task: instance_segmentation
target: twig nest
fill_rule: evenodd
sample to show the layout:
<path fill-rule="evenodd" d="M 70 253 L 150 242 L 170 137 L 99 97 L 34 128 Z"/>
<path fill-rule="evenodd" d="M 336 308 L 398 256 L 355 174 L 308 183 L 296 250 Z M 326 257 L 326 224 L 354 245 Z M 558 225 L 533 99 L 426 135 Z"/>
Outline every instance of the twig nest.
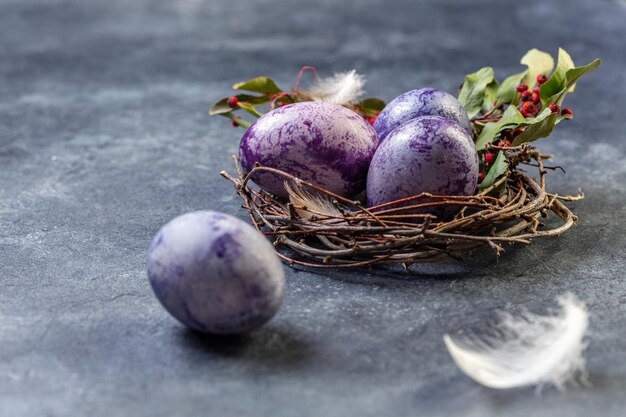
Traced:
<path fill-rule="evenodd" d="M 547 193 L 545 186 L 546 171 L 543 161 L 547 156 L 527 145 L 510 148 L 505 155 L 508 161 L 506 174 L 475 196 L 440 196 L 420 194 L 387 203 L 384 207 L 366 209 L 354 201 L 332 194 L 312 183 L 306 183 L 288 173 L 271 168 L 256 166 L 251 174 L 270 171 L 301 190 L 291 203 L 286 203 L 252 187 L 249 175 L 243 175 L 238 165 L 239 177 L 234 177 L 225 172 L 221 174 L 233 183 L 257 229 L 264 230 L 277 248 L 289 249 L 278 254 L 287 263 L 322 268 L 351 268 L 385 264 L 397 264 L 408 265 L 419 262 L 433 262 L 446 258 L 459 259 L 483 247 L 490 247 L 498 254 L 502 252 L 505 244 L 529 244 L 533 239 L 560 235 L 575 223 L 577 217 L 560 201 L 577 201 L 583 196 L 565 197 Z M 445 220 L 433 220 L 429 214 L 399 214 L 407 211 L 407 202 L 423 208 L 425 200 L 429 207 L 462 208 L 453 219 Z M 539 171 L 539 177 L 536 181 L 523 170 L 516 168 L 518 164 L 536 165 Z M 545 209 L 561 222 L 541 222 L 541 214 Z M 503 188 L 498 197 L 489 195 L 495 188 Z M 301 187 L 316 194 L 306 194 Z M 427 219 L 418 224 L 415 219 Z"/>
<path fill-rule="evenodd" d="M 345 107 L 321 102 L 301 102 L 278 108 L 258 119 L 245 133 L 240 143 L 239 154 L 242 166 L 247 173 L 258 163 L 264 166 L 279 169 L 306 181 L 311 181 L 334 193 L 345 196 L 351 196 L 363 191 L 368 168 L 379 141 L 375 131 L 363 118 Z M 270 172 L 259 172 L 254 175 L 253 181 L 266 191 L 280 197 L 287 198 L 288 195 L 283 185 L 284 179 Z"/>
<path fill-rule="evenodd" d="M 374 206 L 425 193 L 443 196 L 468 196 L 473 194 L 477 186 L 478 174 L 478 157 L 470 134 L 457 123 L 449 119 L 437 116 L 425 116 L 410 121 L 392 131 L 380 145 L 373 158 L 367 178 L 367 193 L 369 206 Z M 421 212 L 444 215 L 443 210 L 422 209 Z M 447 215 L 451 211 L 459 207 L 450 206 L 445 210 Z"/>
<path fill-rule="evenodd" d="M 148 276 L 155 295 L 170 314 L 190 328 L 209 333 L 229 334 L 246 332 L 258 328 L 275 315 L 282 301 L 285 285 L 285 278 L 281 263 L 272 245 L 263 235 L 250 225 L 232 216 L 212 211 L 199 211 L 182 215 L 167 223 L 156 235 L 149 249 L 148 264 Z"/>

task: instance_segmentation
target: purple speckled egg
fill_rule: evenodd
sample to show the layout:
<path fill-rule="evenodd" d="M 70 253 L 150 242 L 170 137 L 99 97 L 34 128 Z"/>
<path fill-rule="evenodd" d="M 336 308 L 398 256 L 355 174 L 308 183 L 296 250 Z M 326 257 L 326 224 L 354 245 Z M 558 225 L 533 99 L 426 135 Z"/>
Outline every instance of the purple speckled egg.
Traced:
<path fill-rule="evenodd" d="M 348 109 L 337 105 L 319 102 L 301 102 L 278 108 L 259 118 L 245 133 L 240 143 L 239 154 L 243 168 L 248 172 L 253 168 L 255 163 L 285 171 L 303 180 L 312 182 L 333 192 L 348 197 L 363 191 L 370 162 L 379 142 L 377 135 L 370 125 L 360 116 Z M 285 179 L 274 174 L 261 172 L 253 176 L 253 181 L 266 191 L 274 195 L 286 198 L 287 194 L 283 185 Z"/>
<path fill-rule="evenodd" d="M 381 141 L 389 135 L 392 130 L 406 122 L 418 117 L 431 115 L 444 117 L 455 121 L 469 132 L 472 132 L 471 124 L 465 110 L 455 97 L 445 92 L 432 88 L 423 88 L 416 90 L 412 90 L 402 94 L 387 104 L 378 116 L 373 126 Z"/>
<path fill-rule="evenodd" d="M 274 316 L 284 297 L 285 277 L 282 265 L 271 243 L 252 226 L 237 218 L 213 211 L 196 211 L 176 217 L 161 228 L 150 246 L 147 265 L 149 281 L 157 298 L 169 313 L 188 327 L 203 332 L 219 334 L 234 334 L 246 332 L 258 328 Z"/>
<path fill-rule="evenodd" d="M 369 206 L 373 206 L 420 194 L 425 192 L 437 195 L 472 195 L 476 189 L 478 177 L 478 156 L 470 134 L 457 123 L 449 119 L 437 116 L 424 116 L 410 121 L 392 131 L 380 145 L 375 154 L 370 167 L 367 180 L 367 194 Z M 440 216 L 451 214 L 433 210 L 422 210 Z"/>

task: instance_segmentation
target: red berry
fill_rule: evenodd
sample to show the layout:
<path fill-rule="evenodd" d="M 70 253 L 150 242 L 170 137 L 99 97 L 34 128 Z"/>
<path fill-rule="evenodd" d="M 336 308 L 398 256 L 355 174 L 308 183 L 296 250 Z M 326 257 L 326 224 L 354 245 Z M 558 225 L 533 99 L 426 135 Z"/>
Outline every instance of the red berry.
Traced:
<path fill-rule="evenodd" d="M 498 142 L 498 147 L 511 147 L 511 142 L 507 140 L 502 141 Z"/>
<path fill-rule="evenodd" d="M 535 94 L 532 95 L 532 102 L 537 105 L 538 104 L 539 104 L 541 100 L 540 99 L 540 95 L 535 93 Z"/>
<path fill-rule="evenodd" d="M 536 94 L 540 94 L 540 89 L 539 87 L 535 87 L 533 90 L 533 93 Z"/>
<path fill-rule="evenodd" d="M 231 123 L 233 127 L 237 127 L 239 126 L 237 122 L 236 122 L 234 119 Z"/>
<path fill-rule="evenodd" d="M 495 161 L 495 156 L 493 153 L 489 152 L 488 151 L 485 155 L 485 162 L 488 164 L 493 164 Z"/>
<path fill-rule="evenodd" d="M 527 110 L 523 109 L 522 108 L 520 112 L 521 114 L 524 118 L 528 118 L 529 116 L 529 112 Z"/>
<path fill-rule="evenodd" d="M 528 91 L 524 91 L 520 96 L 521 101 L 526 102 L 532 100 L 532 94 Z"/>
<path fill-rule="evenodd" d="M 519 83 L 521 84 L 517 85 L 516 90 L 519 92 L 523 92 L 527 90 L 528 90 L 528 85 L 527 85 L 524 83 Z"/>
<path fill-rule="evenodd" d="M 484 173 L 480 172 L 478 178 L 478 182 L 481 183 L 483 182 L 485 177 Z"/>
<path fill-rule="evenodd" d="M 519 135 L 524 132 L 524 129 L 520 127 L 518 127 L 512 131 L 512 137 L 515 137 Z"/>
<path fill-rule="evenodd" d="M 529 101 L 525 101 L 522 107 L 523 110 L 526 110 L 527 113 L 533 113 L 537 110 L 536 109 L 535 105 L 531 102 Z"/>
<path fill-rule="evenodd" d="M 573 113 L 571 109 L 569 108 L 564 108 L 561 112 L 561 116 L 566 116 L 573 117 Z"/>
<path fill-rule="evenodd" d="M 543 74 L 539 74 L 537 77 L 537 82 L 539 85 L 543 84 L 548 80 L 547 76 Z"/>
<path fill-rule="evenodd" d="M 239 102 L 238 98 L 234 96 L 232 96 L 227 99 L 227 104 L 229 108 L 236 108 Z"/>
<path fill-rule="evenodd" d="M 554 103 L 552 104 L 550 104 L 549 108 L 552 113 L 559 113 L 560 111 L 560 106 L 558 104 Z"/>

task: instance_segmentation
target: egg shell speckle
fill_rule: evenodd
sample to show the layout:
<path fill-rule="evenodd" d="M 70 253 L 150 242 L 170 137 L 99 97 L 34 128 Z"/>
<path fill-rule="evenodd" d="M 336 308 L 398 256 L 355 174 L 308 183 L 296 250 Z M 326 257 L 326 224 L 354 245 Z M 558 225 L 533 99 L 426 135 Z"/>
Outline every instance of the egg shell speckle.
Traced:
<path fill-rule="evenodd" d="M 395 128 L 410 120 L 423 116 L 431 115 L 444 117 L 455 121 L 464 128 L 471 134 L 472 130 L 471 124 L 466 112 L 456 98 L 445 92 L 432 88 L 424 88 L 416 90 L 412 90 L 402 94 L 387 104 L 378 116 L 373 126 L 382 142 Z"/>
<path fill-rule="evenodd" d="M 438 116 L 425 116 L 410 121 L 392 131 L 379 147 L 372 161 L 367 178 L 367 194 L 369 206 L 373 206 L 420 194 L 425 192 L 437 195 L 472 195 L 476 189 L 478 177 L 478 158 L 475 147 L 468 133 L 454 121 Z M 432 210 L 431 213 L 439 215 L 443 214 Z"/>
<path fill-rule="evenodd" d="M 303 180 L 312 182 L 333 192 L 345 196 L 351 196 L 363 191 L 370 162 L 379 142 L 376 132 L 362 117 L 347 108 L 333 104 L 318 102 L 301 102 L 278 108 L 259 118 L 245 133 L 240 143 L 239 156 L 244 169 L 247 173 L 253 168 L 255 163 L 285 171 Z M 283 186 L 284 178 L 264 171 L 253 176 L 252 180 L 269 193 L 284 198 L 288 196 Z"/>
<path fill-rule="evenodd" d="M 188 327 L 207 333 L 228 334 L 243 333 L 259 327 L 269 320 L 277 311 L 282 301 L 285 287 L 285 277 L 282 265 L 270 242 L 252 226 L 235 217 L 212 211 L 197 211 L 174 218 L 157 233 L 149 249 L 147 269 L 150 283 L 156 296 L 169 313 Z"/>

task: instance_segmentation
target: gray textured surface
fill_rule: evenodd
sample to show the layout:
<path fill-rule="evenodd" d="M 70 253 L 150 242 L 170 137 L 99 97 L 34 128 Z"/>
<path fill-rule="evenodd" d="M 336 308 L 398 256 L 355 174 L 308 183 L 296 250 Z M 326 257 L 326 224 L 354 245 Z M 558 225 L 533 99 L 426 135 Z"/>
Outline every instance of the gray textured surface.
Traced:
<path fill-rule="evenodd" d="M 222 1 L 176 0 L 164 1 L 0 0 L 0 416 L 299 416 L 622 416 L 626 405 L 626 285 L 623 272 L 625 255 L 626 143 L 624 139 L 626 6 L 624 2 L 571 0 L 534 2 L 464 1 Z M 582 83 L 569 103 L 577 115 L 541 146 L 569 170 L 549 177 L 555 190 L 564 194 L 582 186 L 588 198 L 575 206 L 581 218 L 578 226 L 560 238 L 509 251 L 497 264 L 489 255 L 472 264 L 428 266 L 407 274 L 391 272 L 314 273 L 289 271 L 286 303 L 270 325 L 247 337 L 224 339 L 199 337 L 170 318 L 151 293 L 145 274 L 145 253 L 153 235 L 170 217 L 193 209 L 210 208 L 242 215 L 232 189 L 216 172 L 229 166 L 241 132 L 222 119 L 209 119 L 205 112 L 212 101 L 227 94 L 229 84 L 257 74 L 269 74 L 288 86 L 301 65 L 313 64 L 322 72 L 355 68 L 369 77 L 368 92 L 390 98 L 409 89 L 428 85 L 454 92 L 464 74 L 490 63 L 502 74 L 516 70 L 519 56 L 533 45 L 555 52 L 558 45 L 565 46 L 579 63 L 603 56 L 606 65 Z M 592 339 L 587 355 L 593 388 L 573 389 L 564 394 L 548 389 L 540 398 L 529 389 L 499 392 L 482 388 L 463 376 L 448 357 L 441 339 L 442 333 L 480 325 L 499 308 L 514 304 L 538 310 L 569 289 L 590 304 Z"/>

